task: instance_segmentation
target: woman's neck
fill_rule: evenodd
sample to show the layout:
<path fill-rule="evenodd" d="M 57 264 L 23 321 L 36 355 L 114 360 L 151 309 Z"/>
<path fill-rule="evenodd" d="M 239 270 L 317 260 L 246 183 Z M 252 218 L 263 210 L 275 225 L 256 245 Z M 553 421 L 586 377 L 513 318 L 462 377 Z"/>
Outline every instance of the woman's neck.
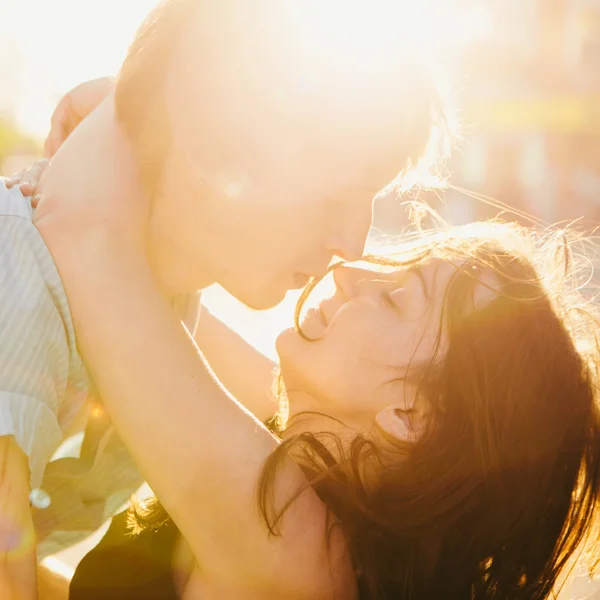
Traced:
<path fill-rule="evenodd" d="M 323 428 L 321 421 L 316 413 L 322 412 L 315 398 L 306 391 L 293 389 L 289 390 L 286 389 L 286 397 L 288 405 L 288 416 L 286 428 L 282 435 L 283 439 L 297 434 Z"/>

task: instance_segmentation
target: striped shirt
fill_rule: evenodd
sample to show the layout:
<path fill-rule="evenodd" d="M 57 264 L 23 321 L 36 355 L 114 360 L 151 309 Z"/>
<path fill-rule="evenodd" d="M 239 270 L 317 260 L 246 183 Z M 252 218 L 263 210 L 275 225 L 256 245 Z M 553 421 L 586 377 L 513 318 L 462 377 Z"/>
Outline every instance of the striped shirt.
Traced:
<path fill-rule="evenodd" d="M 38 540 L 38 555 L 43 558 L 82 540 L 97 529 L 120 508 L 144 482 L 97 398 L 86 369 L 78 350 L 67 297 L 54 261 L 42 238 L 33 223 L 33 208 L 16 186 L 9 190 L 0 178 L 0 436 L 12 435 L 29 460 L 31 488 L 41 490 L 50 505 L 45 508 L 32 507 Z M 176 302 L 175 307 L 182 316 L 189 316 L 188 329 L 195 330 L 199 304 L 195 296 Z M 72 434 L 86 433 L 74 456 L 52 459 L 60 445 Z"/>

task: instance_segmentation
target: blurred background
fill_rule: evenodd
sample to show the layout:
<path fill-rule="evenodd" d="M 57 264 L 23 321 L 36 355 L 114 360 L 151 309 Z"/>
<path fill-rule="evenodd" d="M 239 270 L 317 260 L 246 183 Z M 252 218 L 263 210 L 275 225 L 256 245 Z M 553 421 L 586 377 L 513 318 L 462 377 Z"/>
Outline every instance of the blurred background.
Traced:
<path fill-rule="evenodd" d="M 472 19 L 471 35 L 462 45 L 452 67 L 452 94 L 458 107 L 462 138 L 450 164 L 453 184 L 494 198 L 550 223 L 583 219 L 589 226 L 600 219 L 600 0 L 480 0 L 468 3 L 464 19 Z M 492 209 L 463 195 L 449 192 L 447 202 L 453 222 L 459 223 L 494 216 Z M 394 205 L 380 212 L 379 227 L 386 228 L 395 221 Z"/>
<path fill-rule="evenodd" d="M 581 229 L 592 231 L 600 220 L 600 0 L 440 0 L 452 16 L 444 32 L 452 41 L 451 92 L 459 110 L 461 138 L 449 163 L 452 184 L 473 193 L 449 189 L 440 208 L 446 219 L 456 224 L 494 216 L 498 211 L 473 196 L 483 193 L 545 223 L 576 222 Z M 0 0 L 0 175 L 10 175 L 40 155 L 52 112 L 60 97 L 79 82 L 99 76 L 116 74 L 137 26 L 156 0 Z M 253 313 L 215 287 L 203 295 L 205 304 L 267 355 L 273 356 L 275 335 L 290 323 L 295 296 L 291 294 L 282 305 L 266 313 Z M 386 233 L 398 232 L 406 222 L 405 212 L 396 198 L 383 198 L 377 204 L 375 230 Z M 565 588 L 563 599 L 600 598 L 600 587 L 583 577 Z M 93 540 L 60 557 L 67 571 Z M 432 21 L 436 16 L 433 2 Z"/>

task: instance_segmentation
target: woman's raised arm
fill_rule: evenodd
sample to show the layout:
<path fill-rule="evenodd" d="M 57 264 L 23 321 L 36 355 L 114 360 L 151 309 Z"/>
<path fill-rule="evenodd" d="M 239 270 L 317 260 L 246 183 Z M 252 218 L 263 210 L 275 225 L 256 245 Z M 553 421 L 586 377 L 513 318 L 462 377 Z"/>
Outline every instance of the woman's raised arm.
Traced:
<path fill-rule="evenodd" d="M 80 348 L 115 425 L 149 483 L 191 546 L 209 586 L 227 585 L 229 590 L 254 590 L 255 597 L 330 598 L 339 587 L 334 581 L 349 581 L 347 572 L 342 575 L 337 565 L 349 565 L 342 540 L 335 534 L 329 555 L 326 533 L 326 509 L 312 489 L 305 489 L 307 482 L 299 466 L 290 460 L 283 464 L 274 490 L 275 505 L 280 507 L 304 488 L 282 521 L 281 537 L 271 537 L 256 504 L 257 483 L 265 461 L 278 444 L 271 434 L 217 383 L 183 325 L 177 321 L 166 298 L 162 297 L 142 250 L 133 248 L 135 235 L 123 237 L 120 223 L 116 237 L 83 226 L 73 228 L 76 219 L 71 211 L 66 221 L 50 211 L 42 211 L 38 226 L 55 257 L 70 300 Z"/>
<path fill-rule="evenodd" d="M 195 337 L 196 343 L 217 377 L 230 393 L 261 421 L 265 422 L 274 415 L 278 408 L 276 399 L 271 391 L 276 373 L 276 364 L 259 352 L 238 334 L 212 314 L 206 307 L 202 307 Z"/>

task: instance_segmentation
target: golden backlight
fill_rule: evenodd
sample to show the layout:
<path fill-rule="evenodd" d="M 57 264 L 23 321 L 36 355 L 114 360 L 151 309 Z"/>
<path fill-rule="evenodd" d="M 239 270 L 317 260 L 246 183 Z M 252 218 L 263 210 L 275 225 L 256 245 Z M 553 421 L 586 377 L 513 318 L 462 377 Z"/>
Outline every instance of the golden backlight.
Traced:
<path fill-rule="evenodd" d="M 341 67 L 354 74 L 361 68 L 371 70 L 385 64 L 401 55 L 413 52 L 430 59 L 439 57 L 440 52 L 447 52 L 473 38 L 489 35 L 493 27 L 490 15 L 482 2 L 466 2 L 462 0 L 314 0 L 281 0 L 288 18 L 292 21 L 290 44 L 297 44 L 301 55 L 303 49 L 313 53 L 323 64 L 333 60 Z"/>

